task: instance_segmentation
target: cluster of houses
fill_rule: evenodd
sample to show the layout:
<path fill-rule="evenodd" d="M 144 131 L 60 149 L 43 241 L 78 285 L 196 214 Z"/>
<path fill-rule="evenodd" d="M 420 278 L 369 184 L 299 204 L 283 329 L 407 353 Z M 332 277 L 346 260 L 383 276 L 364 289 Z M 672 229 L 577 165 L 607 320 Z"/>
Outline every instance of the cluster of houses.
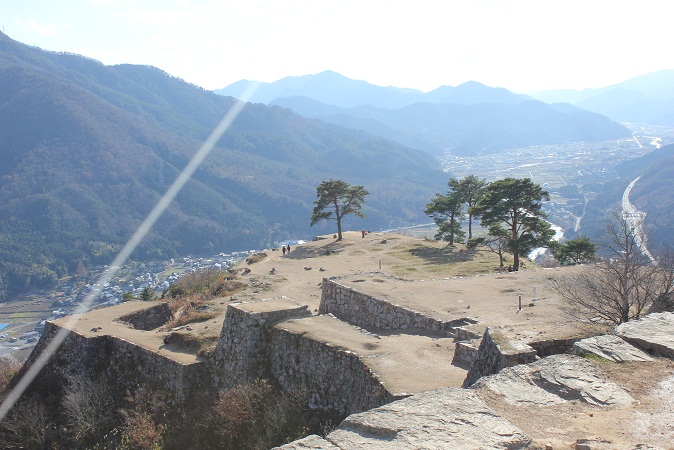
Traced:
<path fill-rule="evenodd" d="M 165 261 L 142 263 L 131 263 L 119 269 L 116 276 L 106 283 L 99 285 L 96 280 L 107 270 L 107 266 L 84 268 L 78 271 L 78 276 L 72 280 L 61 284 L 49 294 L 53 309 L 48 317 L 40 320 L 33 330 L 23 332 L 19 338 L 0 334 L 0 340 L 7 338 L 10 343 L 25 340 L 27 344 L 35 343 L 44 329 L 47 320 L 53 320 L 75 312 L 80 305 L 93 294 L 95 298 L 93 308 L 111 306 L 123 301 L 125 296 L 140 297 L 141 292 L 148 287 L 159 295 L 186 274 L 211 269 L 219 270 L 226 269 L 259 250 L 249 250 L 229 253 L 220 253 L 209 258 L 187 257 Z M 295 243 L 304 241 L 291 241 Z"/>
<path fill-rule="evenodd" d="M 228 253 L 221 253 L 209 258 L 186 257 L 167 261 L 163 261 L 144 263 L 132 263 L 118 271 L 119 276 L 114 277 L 107 283 L 100 285 L 93 281 L 108 267 L 94 267 L 87 270 L 87 282 L 83 280 L 75 283 L 65 283 L 50 295 L 53 306 L 72 311 L 86 299 L 95 293 L 95 307 L 111 306 L 121 302 L 127 293 L 137 298 L 142 291 L 148 287 L 159 294 L 167 289 L 187 273 L 211 269 L 221 270 L 229 267 L 239 260 L 256 251 L 247 251 Z"/>

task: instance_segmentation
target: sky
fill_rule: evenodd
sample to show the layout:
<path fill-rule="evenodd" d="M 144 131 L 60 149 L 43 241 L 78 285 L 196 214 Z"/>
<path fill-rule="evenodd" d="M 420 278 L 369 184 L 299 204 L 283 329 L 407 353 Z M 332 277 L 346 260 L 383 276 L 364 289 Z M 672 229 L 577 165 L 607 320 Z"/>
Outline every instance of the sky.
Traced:
<path fill-rule="evenodd" d="M 50 51 L 64 51 L 88 56 L 109 65 L 125 63 L 151 65 L 211 91 L 241 80 L 272 82 L 288 76 L 314 74 L 329 70 L 377 85 L 417 89 L 426 92 L 441 86 L 456 86 L 470 80 L 519 92 L 564 88 L 573 89 L 603 87 L 661 69 L 674 69 L 674 53 L 671 49 L 671 0 L 328 0 L 0 0 L 0 29 L 12 39 Z"/>

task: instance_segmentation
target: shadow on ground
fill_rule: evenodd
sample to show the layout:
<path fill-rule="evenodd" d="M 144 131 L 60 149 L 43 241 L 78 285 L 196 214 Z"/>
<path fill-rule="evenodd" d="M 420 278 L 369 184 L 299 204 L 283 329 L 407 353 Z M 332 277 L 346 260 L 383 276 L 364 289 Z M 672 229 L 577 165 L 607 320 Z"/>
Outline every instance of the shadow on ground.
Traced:
<path fill-rule="evenodd" d="M 305 259 L 325 256 L 342 251 L 345 247 L 354 245 L 354 242 L 339 241 L 335 240 L 331 240 L 324 245 L 313 247 L 299 247 L 295 249 L 291 249 L 291 252 L 286 254 L 284 258 L 299 259 Z"/>
<path fill-rule="evenodd" d="M 423 259 L 427 265 L 441 265 L 459 262 L 466 262 L 472 260 L 475 254 L 474 252 L 464 250 L 463 248 L 458 250 L 449 245 L 443 248 L 427 247 L 423 246 L 410 249 L 409 253 L 413 256 Z"/>

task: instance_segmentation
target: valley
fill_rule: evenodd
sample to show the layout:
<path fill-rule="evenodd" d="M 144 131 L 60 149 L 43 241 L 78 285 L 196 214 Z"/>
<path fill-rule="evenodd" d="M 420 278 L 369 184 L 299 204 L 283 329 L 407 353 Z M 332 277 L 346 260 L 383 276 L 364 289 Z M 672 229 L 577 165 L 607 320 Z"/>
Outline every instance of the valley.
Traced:
<path fill-rule="evenodd" d="M 576 142 L 565 144 L 532 146 L 501 151 L 497 153 L 470 157 L 453 155 L 450 151 L 446 151 L 439 159 L 444 170 L 459 179 L 472 174 L 485 179 L 489 182 L 506 177 L 520 178 L 527 177 L 544 187 L 550 194 L 551 200 L 544 205 L 551 222 L 563 228 L 567 237 L 571 234 L 579 231 L 587 202 L 597 196 L 604 183 L 616 180 L 619 176 L 616 169 L 623 162 L 640 157 L 668 143 L 674 142 L 674 128 L 641 124 L 623 124 L 631 130 L 634 137 L 597 142 Z"/>
<path fill-rule="evenodd" d="M 663 127 L 630 124 L 630 129 L 634 134 L 632 138 L 598 142 L 578 142 L 561 145 L 546 145 L 512 149 L 493 154 L 472 157 L 456 156 L 449 151 L 439 158 L 444 170 L 459 178 L 473 174 L 491 181 L 506 177 L 522 178 L 528 177 L 548 190 L 552 198 L 545 205 L 550 221 L 563 229 L 567 239 L 579 231 L 587 201 L 597 196 L 604 183 L 614 180 L 618 177 L 616 169 L 620 163 L 639 157 L 667 143 L 674 142 L 674 129 Z M 232 255 L 222 254 L 207 258 L 179 258 L 170 261 L 149 263 L 130 263 L 110 285 L 98 290 L 101 294 L 97 301 L 98 307 L 112 305 L 120 301 L 124 292 L 131 292 L 137 296 L 144 287 L 149 285 L 158 293 L 167 288 L 173 276 L 183 272 L 231 265 L 231 258 L 238 257 L 236 252 Z M 30 331 L 41 320 L 50 318 L 51 311 L 61 306 L 70 314 L 77 305 L 77 298 L 85 296 L 95 286 L 82 282 L 70 286 L 67 280 L 49 291 L 37 292 L 17 298 L 13 305 L 33 305 L 43 302 L 37 313 L 18 320 L 14 311 L 0 309 L 0 322 L 10 324 L 4 334 L 17 336 L 26 331 Z M 8 340 L 0 342 L 0 351 L 22 358 L 31 350 L 34 344 L 19 341 L 11 344 Z M 435 232 L 435 227 L 418 226 L 404 231 L 399 228 L 395 231 L 418 236 L 432 236 Z M 92 284 L 103 268 L 90 267 L 87 278 Z M 307 240 L 311 236 L 297 236 Z"/>

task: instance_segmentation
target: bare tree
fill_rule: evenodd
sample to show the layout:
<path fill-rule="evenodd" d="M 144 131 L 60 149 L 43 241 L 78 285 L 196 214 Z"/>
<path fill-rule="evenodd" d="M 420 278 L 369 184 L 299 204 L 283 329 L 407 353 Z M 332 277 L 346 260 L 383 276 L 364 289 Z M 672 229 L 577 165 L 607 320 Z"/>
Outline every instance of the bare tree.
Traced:
<path fill-rule="evenodd" d="M 74 440 L 80 442 L 102 435 L 106 431 L 112 420 L 115 410 L 114 400 L 109 388 L 104 382 L 92 380 L 82 375 L 70 379 L 70 384 L 66 390 L 62 401 L 63 413 L 66 418 L 66 422 Z"/>
<path fill-rule="evenodd" d="M 20 402 L 14 407 L 9 415 L 4 419 L 0 425 L 0 448 L 14 448 L 41 449 L 48 448 L 48 444 L 53 427 L 49 420 L 45 406 L 32 399 Z"/>
<path fill-rule="evenodd" d="M 640 318 L 657 299 L 670 298 L 674 289 L 674 266 L 671 262 L 672 258 L 666 255 L 652 262 L 649 256 L 640 245 L 640 238 L 637 234 L 643 224 L 641 218 L 636 220 L 616 212 L 606 229 L 604 241 L 599 245 L 602 250 L 603 258 L 599 263 L 587 267 L 576 275 L 558 279 L 552 282 L 554 288 L 567 302 L 567 310 L 573 316 L 582 320 L 594 320 L 617 325 L 621 323 Z"/>

